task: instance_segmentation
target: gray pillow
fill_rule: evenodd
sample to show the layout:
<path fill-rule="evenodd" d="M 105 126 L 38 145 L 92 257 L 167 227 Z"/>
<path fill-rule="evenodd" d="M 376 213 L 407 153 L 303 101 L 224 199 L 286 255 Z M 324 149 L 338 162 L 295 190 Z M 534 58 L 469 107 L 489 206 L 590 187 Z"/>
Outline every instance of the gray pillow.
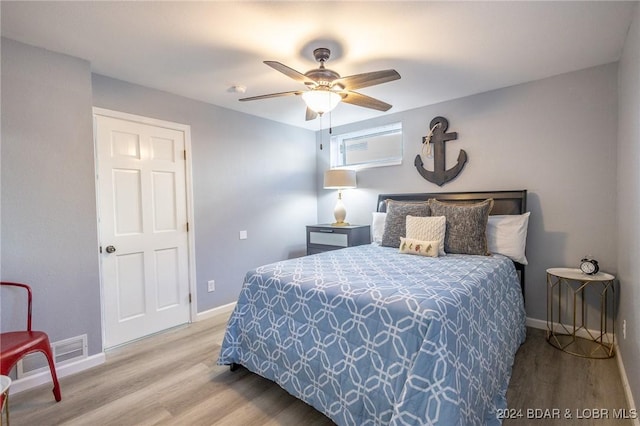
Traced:
<path fill-rule="evenodd" d="M 493 206 L 493 199 L 488 199 L 480 203 L 466 204 L 456 204 L 441 202 L 434 199 L 430 199 L 429 204 L 432 216 L 445 216 L 446 220 L 446 227 L 444 247 L 446 253 L 450 253 L 480 255 L 490 255 L 487 242 L 486 231 L 489 214 Z"/>
<path fill-rule="evenodd" d="M 428 201 L 420 202 L 402 202 L 391 200 L 386 200 L 387 204 L 387 214 L 385 222 L 383 236 L 381 244 L 383 246 L 399 248 L 400 244 L 400 238 L 406 236 L 406 215 L 424 217 L 430 215 L 430 209 Z"/>

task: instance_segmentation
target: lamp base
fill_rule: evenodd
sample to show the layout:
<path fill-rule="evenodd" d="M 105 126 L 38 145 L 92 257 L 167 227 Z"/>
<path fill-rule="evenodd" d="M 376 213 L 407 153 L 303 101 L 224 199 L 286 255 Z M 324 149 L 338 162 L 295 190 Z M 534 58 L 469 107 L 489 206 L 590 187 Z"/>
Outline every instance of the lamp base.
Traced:
<path fill-rule="evenodd" d="M 336 221 L 331 226 L 345 226 L 350 225 L 344 221 L 346 217 L 346 210 L 344 205 L 342 201 L 342 193 L 340 189 L 338 192 L 338 199 L 334 209 L 334 217 Z"/>

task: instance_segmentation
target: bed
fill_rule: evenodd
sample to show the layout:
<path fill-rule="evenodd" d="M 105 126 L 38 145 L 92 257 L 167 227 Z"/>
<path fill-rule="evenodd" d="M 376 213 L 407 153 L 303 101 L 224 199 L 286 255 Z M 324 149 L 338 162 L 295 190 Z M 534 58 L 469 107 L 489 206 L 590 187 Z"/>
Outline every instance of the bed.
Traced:
<path fill-rule="evenodd" d="M 515 353 L 525 338 L 524 285 L 524 266 L 501 254 L 483 255 L 453 254 L 436 257 L 401 254 L 398 248 L 373 244 L 331 251 L 263 266 L 248 272 L 236 306 L 229 320 L 218 360 L 219 364 L 245 367 L 251 371 L 275 382 L 291 394 L 314 407 L 339 425 L 470 425 L 501 424 L 499 412 L 506 408 L 506 395 Z M 492 199 L 491 215 L 522 215 L 526 210 L 526 191 L 419 194 L 380 194 L 377 211 L 383 213 L 390 200 L 405 202 L 437 198 L 443 202 L 468 203 Z"/>

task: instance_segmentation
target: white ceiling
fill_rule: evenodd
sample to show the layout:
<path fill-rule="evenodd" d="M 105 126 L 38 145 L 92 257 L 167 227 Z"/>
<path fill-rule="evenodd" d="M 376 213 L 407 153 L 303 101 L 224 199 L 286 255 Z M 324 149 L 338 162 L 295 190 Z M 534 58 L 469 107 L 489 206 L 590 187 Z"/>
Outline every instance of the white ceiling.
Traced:
<path fill-rule="evenodd" d="M 303 85 L 263 64 L 263 60 L 279 61 L 303 73 L 317 66 L 311 55 L 315 47 L 329 47 L 333 54 L 326 66 L 344 76 L 390 68 L 397 69 L 402 79 L 358 91 L 394 105 L 388 114 L 619 60 L 632 14 L 633 2 L 598 1 L 590 2 L 446 2 L 356 1 L 210 2 L 59 2 L 1 1 L 1 35 L 15 40 L 89 60 L 93 72 L 292 125 L 317 130 L 321 127 L 318 120 L 304 122 L 304 100 L 296 96 L 239 103 L 238 98 L 283 91 L 303 89 Z M 380 116 L 384 113 L 341 103 L 330 116 L 334 126 Z M 228 90 L 233 84 L 246 86 L 246 94 L 233 93 Z"/>

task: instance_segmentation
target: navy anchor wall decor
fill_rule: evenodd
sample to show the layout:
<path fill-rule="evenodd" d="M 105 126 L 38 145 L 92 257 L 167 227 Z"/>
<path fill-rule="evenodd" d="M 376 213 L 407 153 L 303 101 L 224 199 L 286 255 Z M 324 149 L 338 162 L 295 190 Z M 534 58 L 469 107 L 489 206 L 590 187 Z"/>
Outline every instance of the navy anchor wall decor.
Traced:
<path fill-rule="evenodd" d="M 459 153 L 456 165 L 448 170 L 446 169 L 445 142 L 457 139 L 457 132 L 453 132 L 447 133 L 448 125 L 448 121 L 443 117 L 435 117 L 430 124 L 430 131 L 429 135 L 423 138 L 423 144 L 433 143 L 434 151 L 434 171 L 425 170 L 421 156 L 417 155 L 413 163 L 422 177 L 430 182 L 434 183 L 441 186 L 457 177 L 462 170 L 468 159 L 465 151 L 461 149 Z"/>

